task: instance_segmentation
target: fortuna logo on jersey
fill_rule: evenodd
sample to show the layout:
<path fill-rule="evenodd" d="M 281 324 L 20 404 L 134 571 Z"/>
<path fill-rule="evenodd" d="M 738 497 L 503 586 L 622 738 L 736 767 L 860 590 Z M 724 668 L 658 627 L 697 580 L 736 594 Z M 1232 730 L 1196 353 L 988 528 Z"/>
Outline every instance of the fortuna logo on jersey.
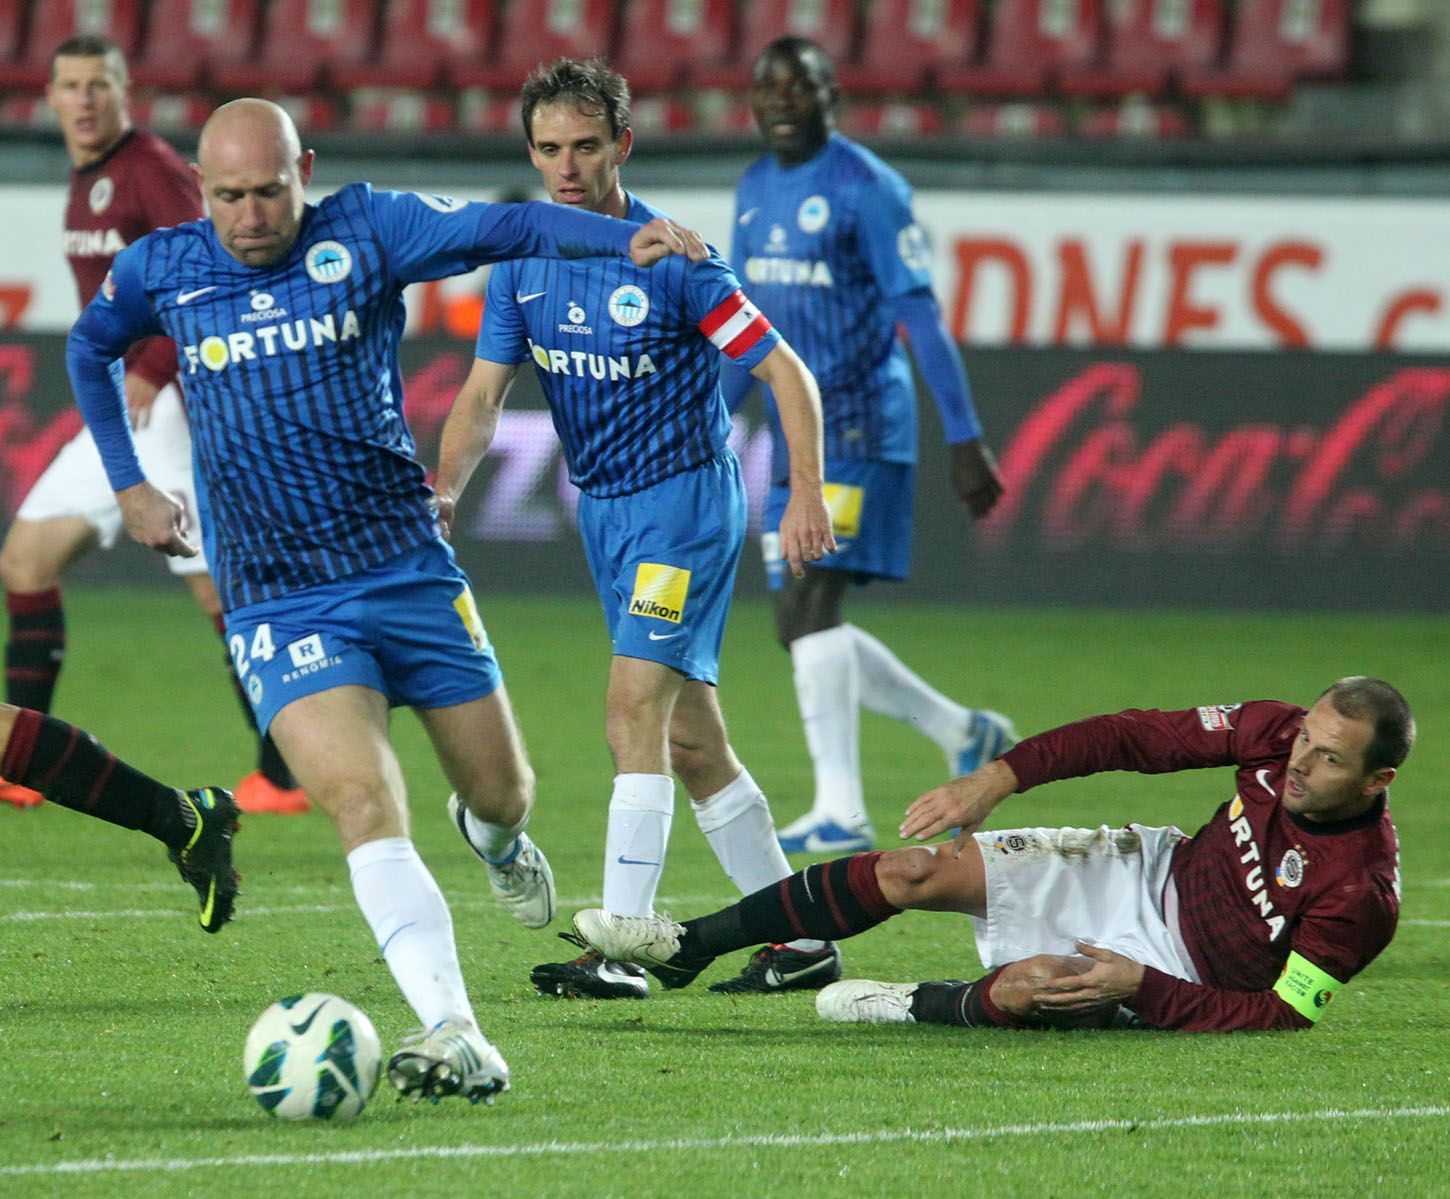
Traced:
<path fill-rule="evenodd" d="M 1239 857 L 1240 864 L 1250 867 L 1244 877 L 1244 882 L 1252 902 L 1269 928 L 1269 938 L 1271 942 L 1277 939 L 1285 925 L 1285 918 L 1275 913 L 1275 907 L 1268 895 L 1261 852 L 1253 836 L 1252 828 L 1244 812 L 1244 801 L 1236 794 L 1228 807 L 1229 827 L 1236 845 L 1248 847 Z"/>
<path fill-rule="evenodd" d="M 610 381 L 639 378 L 645 375 L 656 373 L 658 369 L 648 352 L 632 359 L 629 355 L 608 356 L 576 350 L 551 349 L 538 345 L 530 339 L 529 344 L 532 357 L 539 369 L 551 374 L 582 378 L 587 376 L 599 381 Z"/>
<path fill-rule="evenodd" d="M 63 253 L 68 257 L 110 257 L 125 249 L 127 244 L 116 228 L 105 230 L 65 230 L 61 237 Z"/>
<path fill-rule="evenodd" d="M 828 263 L 824 261 L 805 260 L 774 257 L 751 257 L 746 260 L 744 273 L 746 282 L 763 284 L 767 283 L 821 287 L 834 287 L 834 282 Z"/>
<path fill-rule="evenodd" d="M 286 349 L 295 352 L 319 348 L 328 343 L 341 343 L 360 338 L 360 324 L 354 310 L 348 309 L 343 314 L 339 323 L 330 312 L 319 318 L 303 318 L 250 330 L 206 337 L 199 344 L 182 346 L 182 353 L 189 366 L 188 374 L 196 375 L 201 365 L 215 373 L 234 363 L 274 356 Z"/>

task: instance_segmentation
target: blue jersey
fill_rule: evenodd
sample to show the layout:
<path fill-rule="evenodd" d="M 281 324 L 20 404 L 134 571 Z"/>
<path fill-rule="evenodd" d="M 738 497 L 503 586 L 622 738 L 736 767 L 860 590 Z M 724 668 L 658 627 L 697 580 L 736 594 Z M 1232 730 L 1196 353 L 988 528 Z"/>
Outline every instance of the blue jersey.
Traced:
<path fill-rule="evenodd" d="M 646 271 L 620 259 L 570 263 L 533 259 L 503 263 L 492 272 L 475 354 L 481 359 L 510 365 L 533 360 L 575 485 L 601 499 L 636 492 L 713 459 L 725 446 L 731 425 L 719 384 L 719 352 L 747 370 L 763 359 L 781 339 L 745 296 L 729 267 L 716 256 L 696 264 L 676 255 Z M 645 222 L 661 214 L 630 195 L 627 218 Z"/>
<path fill-rule="evenodd" d="M 821 391 L 826 459 L 868 459 L 912 463 L 916 460 L 916 400 L 910 365 L 887 302 L 903 294 L 931 288 L 928 248 L 911 212 L 911 190 L 903 178 L 868 150 L 835 133 L 821 151 L 803 164 L 785 168 L 771 155 L 756 161 L 738 184 L 731 264 L 767 317 L 812 371 Z M 773 403 L 767 405 L 776 436 L 775 473 L 783 478 L 787 460 Z"/>
<path fill-rule="evenodd" d="M 107 281 L 72 331 L 67 355 L 78 399 L 101 447 L 112 486 L 119 490 L 143 479 L 124 425 L 124 404 L 106 369 L 132 341 L 162 331 L 177 343 L 194 447 L 206 553 L 227 610 L 371 568 L 437 534 L 424 473 L 402 414 L 403 395 L 396 348 L 406 320 L 401 291 L 410 282 L 456 274 L 509 256 L 623 254 L 636 227 L 542 204 L 466 204 L 444 197 L 384 192 L 356 183 L 305 209 L 297 241 L 284 259 L 269 267 L 246 266 L 223 249 L 209 220 L 154 232 L 117 255 Z"/>

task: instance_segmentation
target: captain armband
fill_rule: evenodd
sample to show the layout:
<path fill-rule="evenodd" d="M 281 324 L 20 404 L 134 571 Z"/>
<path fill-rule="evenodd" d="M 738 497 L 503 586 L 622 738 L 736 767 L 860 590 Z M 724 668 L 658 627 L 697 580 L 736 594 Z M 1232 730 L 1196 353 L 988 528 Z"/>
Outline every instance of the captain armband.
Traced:
<path fill-rule="evenodd" d="M 1273 990 L 1279 998 L 1311 1022 L 1317 1022 L 1335 995 L 1345 985 L 1297 953 L 1292 951 Z"/>

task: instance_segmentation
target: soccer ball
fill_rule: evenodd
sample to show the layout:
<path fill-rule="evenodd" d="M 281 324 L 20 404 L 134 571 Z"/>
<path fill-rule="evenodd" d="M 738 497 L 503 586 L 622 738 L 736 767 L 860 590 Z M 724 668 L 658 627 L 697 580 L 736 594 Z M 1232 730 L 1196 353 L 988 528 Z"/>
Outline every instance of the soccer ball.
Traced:
<path fill-rule="evenodd" d="M 275 1117 L 292 1120 L 310 1119 L 347 1121 L 359 1115 L 375 1091 L 382 1067 L 382 1046 L 371 1022 L 361 1010 L 333 994 L 311 992 L 278 1000 L 260 1015 L 246 1039 L 243 1066 L 248 1087 L 261 1106 Z"/>

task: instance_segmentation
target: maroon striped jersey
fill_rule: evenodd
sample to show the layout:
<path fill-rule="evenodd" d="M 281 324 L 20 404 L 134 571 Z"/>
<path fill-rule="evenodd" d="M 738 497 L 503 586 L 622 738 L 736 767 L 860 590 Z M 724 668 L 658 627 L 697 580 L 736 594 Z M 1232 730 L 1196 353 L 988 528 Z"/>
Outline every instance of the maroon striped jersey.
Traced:
<path fill-rule="evenodd" d="M 71 172 L 62 244 L 76 281 L 81 307 L 88 305 L 100 287 L 117 252 L 153 230 L 194 220 L 204 215 L 200 188 L 186 163 L 164 140 L 144 130 L 129 130 L 103 158 Z M 157 337 L 135 345 L 126 356 L 127 367 L 159 387 L 171 381 L 177 374 L 176 350 L 170 339 Z"/>
<path fill-rule="evenodd" d="M 1315 822 L 1286 811 L 1280 801 L 1290 755 L 1306 709 L 1280 702 L 1263 700 L 1177 711 L 1136 710 L 1085 719 L 1028 738 L 1004 755 L 1023 791 L 1045 782 L 1113 770 L 1159 773 L 1217 766 L 1235 766 L 1235 792 L 1202 829 L 1176 847 L 1170 873 L 1178 895 L 1180 932 L 1203 984 L 1176 979 L 1149 967 L 1130 1008 L 1151 1025 L 1189 1031 L 1309 1027 L 1311 1023 L 1272 991 L 1292 951 L 1342 983 L 1367 966 L 1392 939 L 1399 913 L 1398 844 L 1385 793 L 1362 816 L 1339 822 Z"/>

